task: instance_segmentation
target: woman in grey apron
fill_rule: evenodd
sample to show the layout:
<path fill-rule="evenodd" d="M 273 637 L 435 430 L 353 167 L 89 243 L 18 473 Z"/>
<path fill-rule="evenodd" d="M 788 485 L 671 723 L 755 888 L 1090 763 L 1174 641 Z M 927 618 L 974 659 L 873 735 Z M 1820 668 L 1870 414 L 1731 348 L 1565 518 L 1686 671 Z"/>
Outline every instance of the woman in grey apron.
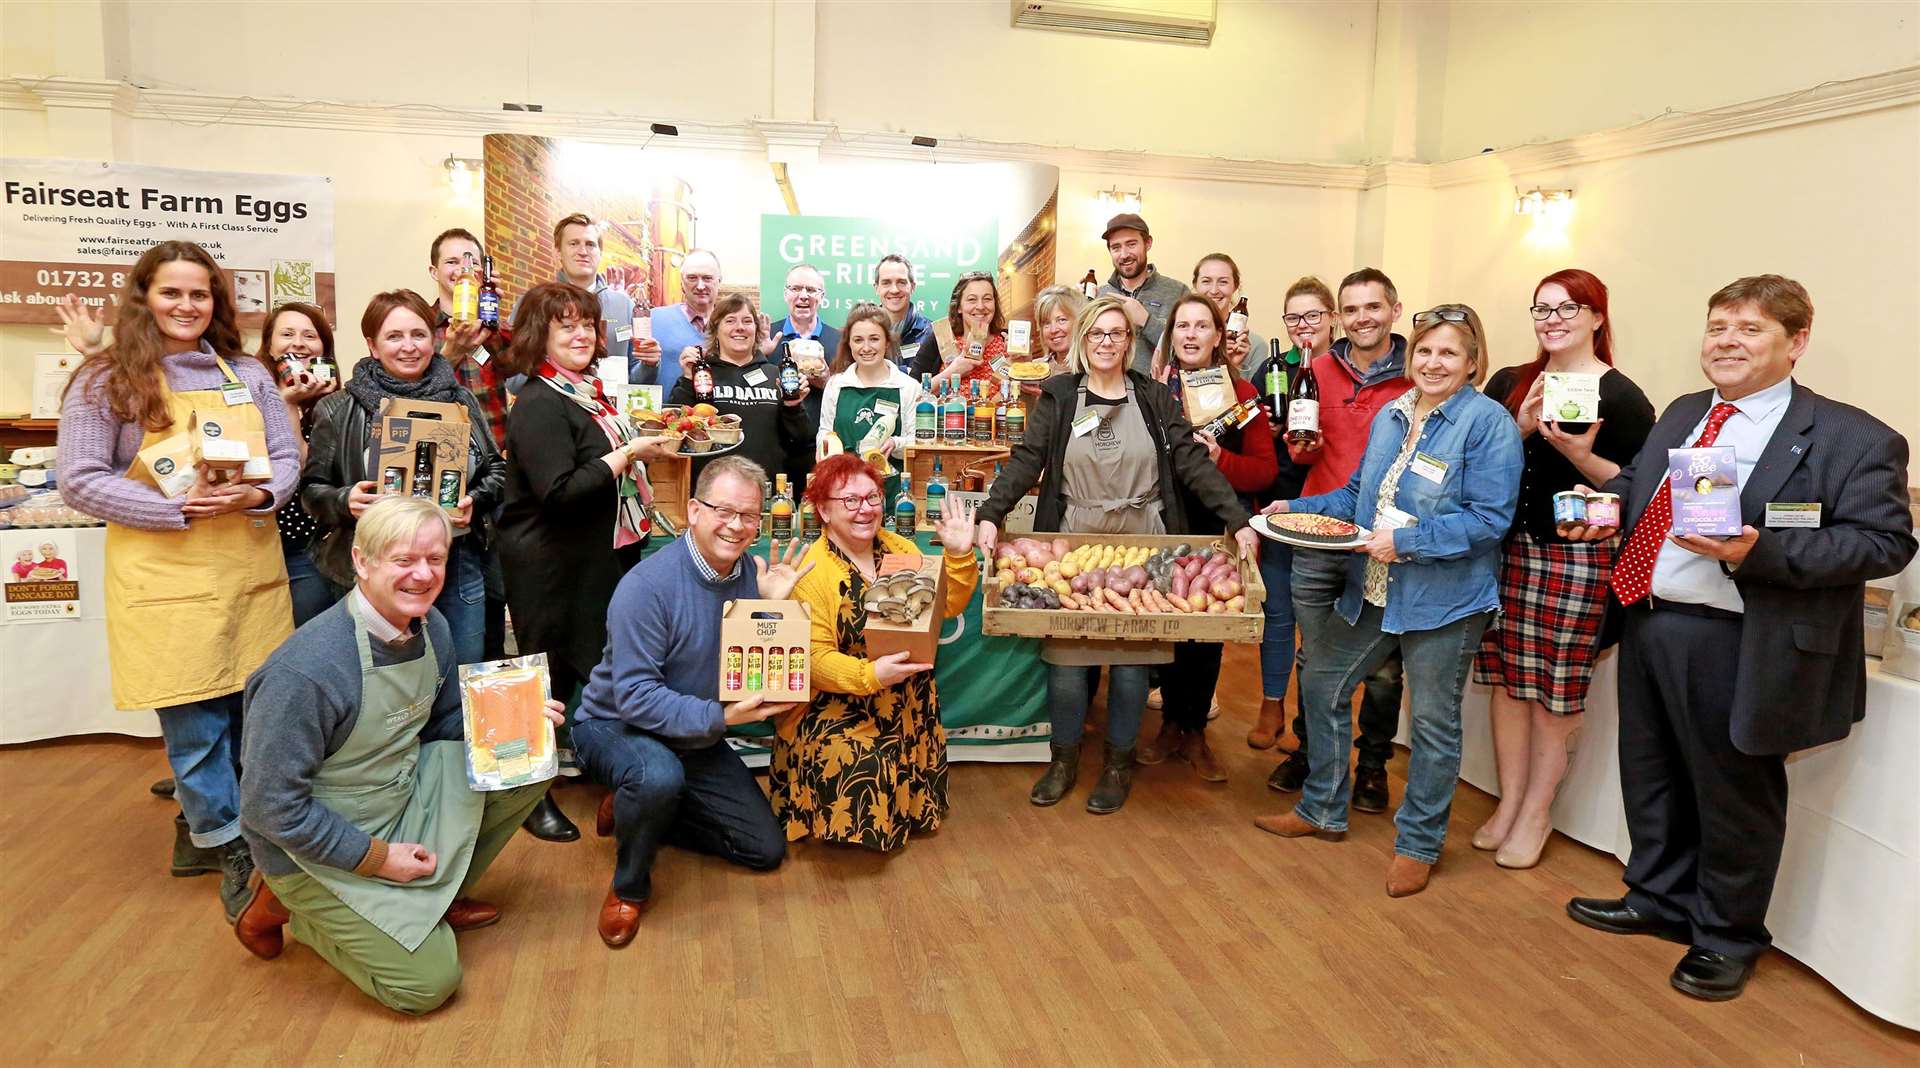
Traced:
<path fill-rule="evenodd" d="M 1247 514 L 1163 386 L 1128 368 L 1134 329 L 1119 298 L 1104 297 L 1088 303 L 1076 319 L 1069 361 L 1072 372 L 1047 380 L 1031 412 L 1025 441 L 1014 449 L 979 513 L 979 545 L 990 560 L 1007 513 L 1039 482 L 1035 531 L 1103 534 L 1179 534 L 1190 530 L 1179 487 L 1218 517 L 1246 554 L 1258 548 Z M 1037 805 L 1055 805 L 1075 784 L 1089 694 L 1088 665 L 1108 664 L 1108 735 L 1103 773 L 1086 805 L 1096 815 L 1118 811 L 1129 793 L 1137 737 L 1145 706 L 1148 664 L 1170 662 L 1171 645 L 1161 642 L 1048 639 L 1042 657 L 1053 666 L 1049 682 L 1052 761 L 1029 797 Z"/>

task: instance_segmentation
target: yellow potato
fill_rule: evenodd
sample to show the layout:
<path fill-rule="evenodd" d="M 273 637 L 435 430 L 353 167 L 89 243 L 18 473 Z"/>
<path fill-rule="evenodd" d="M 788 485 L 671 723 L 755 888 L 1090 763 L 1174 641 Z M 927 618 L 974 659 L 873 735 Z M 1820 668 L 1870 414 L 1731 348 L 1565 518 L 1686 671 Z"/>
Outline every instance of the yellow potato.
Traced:
<path fill-rule="evenodd" d="M 1078 560 L 1070 556 L 1065 560 L 1061 562 L 1058 569 L 1058 574 L 1065 578 L 1071 579 L 1081 573 L 1081 569 Z"/>

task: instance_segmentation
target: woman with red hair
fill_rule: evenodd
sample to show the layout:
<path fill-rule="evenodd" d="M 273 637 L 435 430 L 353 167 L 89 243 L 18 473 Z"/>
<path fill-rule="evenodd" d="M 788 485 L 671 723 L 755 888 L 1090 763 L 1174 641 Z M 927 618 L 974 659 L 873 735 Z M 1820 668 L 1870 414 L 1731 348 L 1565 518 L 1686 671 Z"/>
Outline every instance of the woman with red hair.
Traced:
<path fill-rule="evenodd" d="M 1640 389 L 1613 365 L 1612 333 L 1606 285 L 1586 270 L 1565 269 L 1546 276 L 1536 287 L 1530 310 L 1540 350 L 1531 363 L 1499 370 L 1488 382 L 1486 395 L 1506 402 L 1524 438 L 1525 464 L 1515 521 L 1503 549 L 1500 577 L 1501 613 L 1485 633 L 1475 661 L 1475 680 L 1492 688 L 1491 718 L 1501 795 L 1495 814 L 1472 838 L 1475 849 L 1497 851 L 1496 862 L 1506 868 L 1532 868 L 1551 833 L 1550 808 L 1565 775 L 1579 728 L 1599 642 L 1615 544 L 1570 542 L 1555 533 L 1553 497 L 1579 484 L 1602 485 L 1639 451 L 1653 424 L 1656 412 Z M 1588 424 L 1562 423 L 1557 412 L 1543 411 L 1546 374 L 1598 375 L 1599 418 Z"/>
<path fill-rule="evenodd" d="M 823 533 L 808 550 L 792 597 L 806 604 L 811 614 L 812 702 L 777 721 L 769 774 L 770 802 L 790 841 L 810 837 L 887 852 L 905 844 L 911 832 L 937 830 L 948 810 L 946 749 L 931 663 L 911 662 L 904 651 L 870 659 L 867 652 L 865 594 L 886 557 L 922 555 L 912 539 L 879 528 L 885 504 L 881 474 L 859 456 L 844 452 L 821 460 L 809 477 L 806 494 L 823 521 Z M 944 545 L 945 615 L 962 614 L 979 579 L 971 516 L 957 508 L 945 516 L 939 530 Z"/>

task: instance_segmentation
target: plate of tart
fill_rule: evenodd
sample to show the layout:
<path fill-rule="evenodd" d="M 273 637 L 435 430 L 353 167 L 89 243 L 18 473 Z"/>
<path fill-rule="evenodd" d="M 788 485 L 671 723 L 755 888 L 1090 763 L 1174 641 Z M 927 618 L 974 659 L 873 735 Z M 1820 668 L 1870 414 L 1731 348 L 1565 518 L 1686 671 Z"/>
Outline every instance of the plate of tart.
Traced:
<path fill-rule="evenodd" d="M 1253 516 L 1250 525 L 1262 537 L 1298 547 L 1330 549 L 1353 549 L 1365 544 L 1371 533 L 1353 523 L 1331 516 L 1303 513 L 1278 513 Z"/>

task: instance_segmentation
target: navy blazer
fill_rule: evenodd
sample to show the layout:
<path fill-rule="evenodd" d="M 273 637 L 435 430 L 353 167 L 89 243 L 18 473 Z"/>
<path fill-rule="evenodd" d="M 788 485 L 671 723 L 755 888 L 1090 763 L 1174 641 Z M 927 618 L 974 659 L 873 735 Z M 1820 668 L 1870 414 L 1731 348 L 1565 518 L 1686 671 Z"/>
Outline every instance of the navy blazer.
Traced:
<path fill-rule="evenodd" d="M 1842 739 L 1864 715 L 1866 681 L 1863 614 L 1864 582 L 1900 572 L 1917 552 L 1907 498 L 1907 440 L 1868 413 L 1824 397 L 1795 382 L 1785 414 L 1741 490 L 1742 519 L 1760 533 L 1744 563 L 1730 574 L 1746 606 L 1737 652 L 1738 664 L 1730 720 L 1733 745 L 1749 755 L 1780 755 Z M 1688 446 L 1687 436 L 1707 413 L 1714 391 L 1704 391 L 1676 399 L 1655 424 L 1639 454 L 1604 488 L 1623 497 L 1627 535 L 1668 478 L 1667 450 Z M 1769 502 L 1822 504 L 1821 527 L 1769 529 L 1763 518 Z"/>

